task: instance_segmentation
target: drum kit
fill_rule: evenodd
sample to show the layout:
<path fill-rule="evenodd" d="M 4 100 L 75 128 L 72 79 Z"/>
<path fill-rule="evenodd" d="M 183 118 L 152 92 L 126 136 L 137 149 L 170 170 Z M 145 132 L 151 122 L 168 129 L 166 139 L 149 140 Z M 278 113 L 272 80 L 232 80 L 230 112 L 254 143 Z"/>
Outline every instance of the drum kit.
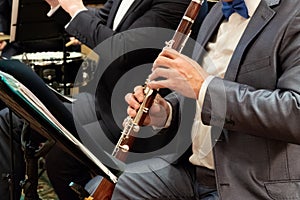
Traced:
<path fill-rule="evenodd" d="M 64 58 L 64 53 L 59 51 L 55 52 L 45 52 L 25 53 L 18 55 L 12 57 L 12 59 L 16 59 L 24 63 L 30 67 L 50 86 L 54 89 L 67 95 L 69 94 L 68 89 L 75 86 L 74 83 L 77 73 L 85 57 L 83 53 L 77 52 L 66 52 L 65 59 Z"/>
<path fill-rule="evenodd" d="M 25 53 L 17 55 L 11 57 L 11 59 L 15 59 L 21 61 L 33 69 L 44 81 L 47 84 L 57 91 L 63 93 L 61 94 L 70 95 L 70 88 L 78 87 L 83 86 L 89 82 L 91 78 L 91 73 L 90 75 L 92 69 L 87 69 L 90 65 L 89 61 L 85 61 L 86 55 L 80 52 L 71 51 L 66 52 L 62 51 L 46 51 L 42 52 Z M 9 40 L 10 36 L 8 35 L 0 35 L 0 41 Z"/>

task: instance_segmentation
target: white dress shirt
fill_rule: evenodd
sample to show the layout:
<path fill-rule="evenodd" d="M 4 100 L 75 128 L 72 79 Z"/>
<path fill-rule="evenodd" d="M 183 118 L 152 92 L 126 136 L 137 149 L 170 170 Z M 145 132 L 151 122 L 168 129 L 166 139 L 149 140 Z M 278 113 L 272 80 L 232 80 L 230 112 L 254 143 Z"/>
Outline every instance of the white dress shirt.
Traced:
<path fill-rule="evenodd" d="M 192 164 L 206 167 L 210 169 L 214 169 L 214 164 L 212 150 L 213 147 L 211 141 L 211 126 L 207 126 L 202 123 L 201 116 L 201 110 L 203 103 L 206 91 L 209 83 L 213 78 L 215 76 L 223 78 L 234 51 L 248 24 L 252 16 L 259 4 L 261 0 L 245 0 L 250 18 L 246 19 L 236 13 L 234 13 L 229 17 L 228 21 L 224 20 L 221 25 L 214 40 L 209 42 L 206 47 L 207 53 L 204 58 L 202 67 L 211 75 L 204 82 L 201 88 L 197 102 L 196 114 L 194 119 L 194 123 L 192 129 L 192 139 L 193 143 L 192 147 L 193 153 L 189 159 Z"/>
<path fill-rule="evenodd" d="M 125 15 L 132 4 L 133 4 L 134 0 L 122 0 L 122 1 L 119 7 L 114 20 L 113 26 L 113 30 L 116 30 L 117 26 L 118 26 L 122 19 Z"/>

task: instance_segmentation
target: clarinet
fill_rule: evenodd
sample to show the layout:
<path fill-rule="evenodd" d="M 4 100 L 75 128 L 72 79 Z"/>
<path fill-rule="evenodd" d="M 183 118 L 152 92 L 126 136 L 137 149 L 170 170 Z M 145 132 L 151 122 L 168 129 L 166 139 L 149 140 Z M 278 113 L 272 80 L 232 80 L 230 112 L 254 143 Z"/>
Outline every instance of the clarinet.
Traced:
<path fill-rule="evenodd" d="M 128 152 L 133 144 L 135 136 L 136 136 L 140 129 L 140 126 L 142 126 L 150 108 L 153 103 L 158 91 L 147 87 L 147 79 L 145 85 L 143 89 L 145 97 L 138 110 L 137 115 L 133 118 L 129 117 L 129 116 L 125 119 L 124 128 L 118 141 L 113 151 L 112 155 L 121 161 L 125 161 L 127 156 Z M 202 4 L 205 0 L 191 0 L 191 1 L 178 27 L 171 40 L 166 43 L 166 47 L 168 47 L 176 50 L 180 53 L 184 47 L 186 42 L 190 35 L 192 26 L 197 16 Z M 115 184 L 106 179 L 102 179 L 96 190 L 93 195 L 92 199 L 97 200 L 110 200 L 114 189 Z"/>

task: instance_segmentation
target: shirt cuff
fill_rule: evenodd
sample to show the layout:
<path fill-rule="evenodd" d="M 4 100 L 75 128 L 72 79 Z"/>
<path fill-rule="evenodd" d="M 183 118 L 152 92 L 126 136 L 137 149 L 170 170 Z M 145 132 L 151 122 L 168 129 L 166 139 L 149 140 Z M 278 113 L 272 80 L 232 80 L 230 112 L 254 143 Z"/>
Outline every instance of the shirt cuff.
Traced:
<path fill-rule="evenodd" d="M 214 76 L 211 75 L 207 77 L 204 81 L 200 89 L 198 98 L 197 102 L 200 107 L 201 108 L 202 108 L 204 101 L 205 95 L 209 84 L 215 76 Z"/>
<path fill-rule="evenodd" d="M 168 101 L 167 103 L 169 107 L 169 113 L 168 118 L 165 124 L 164 128 L 168 128 L 170 126 L 172 119 L 172 107 L 170 103 Z"/>
<path fill-rule="evenodd" d="M 57 7 L 51 7 L 50 11 L 47 13 L 47 16 L 50 17 L 60 8 L 60 5 L 55 6 Z"/>

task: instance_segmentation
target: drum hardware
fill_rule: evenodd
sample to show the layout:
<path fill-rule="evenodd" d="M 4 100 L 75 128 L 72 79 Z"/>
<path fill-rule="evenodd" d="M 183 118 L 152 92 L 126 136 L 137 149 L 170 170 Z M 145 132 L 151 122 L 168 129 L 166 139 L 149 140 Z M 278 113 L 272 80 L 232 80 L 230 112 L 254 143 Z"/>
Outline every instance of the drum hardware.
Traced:
<path fill-rule="evenodd" d="M 97 66 L 97 61 L 96 61 L 92 59 L 86 58 L 86 60 L 85 58 L 81 64 L 81 66 L 79 69 L 77 73 L 77 76 L 71 75 L 70 77 L 75 79 L 69 80 L 69 82 L 74 84 L 71 84 L 75 87 L 84 86 L 88 84 L 94 77 L 94 74 L 96 70 Z M 66 74 L 70 74 L 69 72 Z"/>
<path fill-rule="evenodd" d="M 14 178 L 14 167 L 15 169 L 14 160 L 14 147 L 13 134 L 13 130 L 12 111 L 13 110 L 9 109 L 9 126 L 10 144 L 10 152 L 11 162 L 10 169 L 10 173 L 4 174 L 2 174 L 2 179 L 7 181 L 9 185 L 10 199 L 12 200 L 16 199 L 15 196 L 14 187 L 15 183 Z"/>
<path fill-rule="evenodd" d="M 24 151 L 24 156 L 26 164 L 26 179 L 19 182 L 22 188 L 25 196 L 24 200 L 40 200 L 39 196 L 37 192 L 38 183 L 38 179 L 42 173 L 38 173 L 39 159 L 44 156 L 51 148 L 55 144 L 54 140 L 49 140 L 42 144 L 44 145 L 38 147 L 34 146 L 30 140 L 29 124 L 25 123 L 22 130 L 21 137 L 21 141 L 22 147 Z M 16 200 L 16 196 L 14 189 L 15 185 L 16 185 L 14 177 L 15 172 L 14 171 L 15 166 L 14 159 L 14 144 L 13 139 L 14 138 L 10 137 L 10 146 L 11 166 L 10 173 L 2 174 L 2 179 L 6 180 L 9 184 L 10 200 Z M 13 121 L 12 116 L 12 111 L 13 110 L 9 109 L 9 128 L 10 136 L 13 135 L 12 131 L 13 127 L 12 125 Z"/>
<path fill-rule="evenodd" d="M 38 186 L 38 180 L 41 174 L 40 175 L 38 171 L 39 165 L 39 160 L 48 153 L 48 151 L 52 148 L 55 143 L 55 141 L 50 139 L 41 145 L 34 145 L 30 139 L 30 131 L 29 124 L 25 122 L 21 135 L 21 141 L 22 147 L 24 151 L 24 156 L 26 164 L 26 179 L 20 182 L 21 187 L 22 186 L 24 194 L 24 200 L 40 200 L 39 196 L 37 192 Z"/>
<path fill-rule="evenodd" d="M 10 35 L 0 35 L 0 41 L 9 40 L 10 39 Z"/>

